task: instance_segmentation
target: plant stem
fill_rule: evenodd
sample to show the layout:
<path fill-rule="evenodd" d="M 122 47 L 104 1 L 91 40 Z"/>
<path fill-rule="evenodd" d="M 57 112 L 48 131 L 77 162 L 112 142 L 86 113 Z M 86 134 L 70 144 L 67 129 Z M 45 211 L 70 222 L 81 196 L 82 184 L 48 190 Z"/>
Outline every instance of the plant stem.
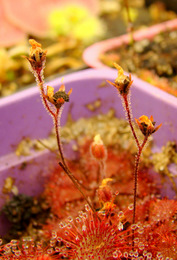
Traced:
<path fill-rule="evenodd" d="M 139 150 L 140 148 L 140 146 L 139 141 L 135 132 L 132 122 L 131 113 L 130 106 L 129 104 L 127 95 L 123 95 L 123 97 L 122 95 L 124 103 L 127 116 L 129 124 L 135 140 L 138 147 Z"/>
<path fill-rule="evenodd" d="M 62 149 L 62 146 L 60 141 L 59 128 L 59 120 L 58 120 L 60 109 L 58 108 L 57 107 L 56 112 L 54 115 L 54 123 L 56 136 L 57 140 L 58 149 L 61 159 L 62 163 L 66 168 L 66 165 Z"/>
<path fill-rule="evenodd" d="M 138 150 L 136 157 L 135 167 L 134 174 L 134 191 L 133 208 L 133 223 L 131 224 L 135 224 L 136 222 L 136 210 L 137 194 L 138 178 L 139 169 L 140 159 L 142 152 L 143 149 L 148 139 L 148 136 L 144 136 L 144 139 L 141 145 Z M 134 231 L 133 229 L 132 236 L 132 247 L 134 247 Z"/>
<path fill-rule="evenodd" d="M 136 222 L 136 209 L 137 195 L 138 177 L 139 168 L 141 153 L 142 155 L 142 151 L 148 139 L 148 136 L 145 136 L 143 141 L 141 145 L 140 144 L 135 131 L 132 123 L 131 112 L 129 103 L 127 95 L 122 95 L 124 103 L 127 116 L 130 127 L 137 145 L 138 149 L 138 151 L 136 157 L 134 173 L 134 189 L 133 196 L 134 194 L 133 205 L 133 219 L 132 224 L 135 224 Z M 134 248 L 134 229 L 132 232 L 132 245 Z"/>
<path fill-rule="evenodd" d="M 106 169 L 105 165 L 105 161 L 101 160 L 99 163 L 99 180 L 100 178 L 102 183 L 102 180 L 106 178 L 106 174 L 105 167 Z"/>
<path fill-rule="evenodd" d="M 48 112 L 54 117 L 55 115 L 53 111 L 51 109 L 47 102 L 45 95 L 44 88 L 43 84 L 44 84 L 43 78 L 43 74 L 42 72 L 38 72 L 37 74 L 36 72 L 36 80 L 40 89 L 41 94 L 43 103 Z"/>
<path fill-rule="evenodd" d="M 138 150 L 138 152 L 136 156 L 135 168 L 134 173 L 134 201 L 133 205 L 134 203 L 133 216 L 133 224 L 135 224 L 136 218 L 136 207 L 137 191 L 138 177 L 139 167 L 140 159 L 142 152 L 143 149 L 148 139 L 148 136 L 145 136 L 143 142 Z"/>
<path fill-rule="evenodd" d="M 48 104 L 44 90 L 44 88 L 43 84 L 44 84 L 43 78 L 43 74 L 40 70 L 39 72 L 36 72 L 36 78 L 38 85 L 40 88 L 42 98 L 44 105 L 48 111 L 52 116 L 54 120 L 55 131 L 56 135 L 58 148 L 59 154 L 61 158 L 61 162 L 59 162 L 59 164 L 71 180 L 75 186 L 80 192 L 92 210 L 95 214 L 95 210 L 94 208 L 87 198 L 83 192 L 81 188 L 81 186 L 78 181 L 71 172 L 68 167 L 65 161 L 64 155 L 63 154 L 62 147 L 60 139 L 59 130 L 59 114 L 61 110 L 58 108 L 56 108 L 56 112 L 55 113 L 53 112 Z"/>
<path fill-rule="evenodd" d="M 134 30 L 133 25 L 130 14 L 129 5 L 128 0 L 124 0 L 124 4 L 126 9 L 128 21 L 128 30 L 130 37 L 130 45 L 133 45 L 134 43 L 133 32 Z"/>
<path fill-rule="evenodd" d="M 94 213 L 95 211 L 95 210 L 92 205 L 87 198 L 83 192 L 78 181 L 71 172 L 68 167 L 65 161 L 65 159 L 63 153 L 62 147 L 60 139 L 59 128 L 59 117 L 60 109 L 62 108 L 57 108 L 53 118 L 54 118 L 54 123 L 56 136 L 57 140 L 58 150 L 61 158 L 61 162 L 59 162 L 59 164 L 71 180 L 75 186 L 80 192 L 92 210 Z"/>
<path fill-rule="evenodd" d="M 90 207 L 94 214 L 96 212 L 94 208 L 85 195 L 82 190 L 79 183 L 72 173 L 70 171 L 66 165 L 62 165 L 64 164 L 61 162 L 59 162 L 59 164 L 71 180 L 75 186 L 80 192 Z"/>

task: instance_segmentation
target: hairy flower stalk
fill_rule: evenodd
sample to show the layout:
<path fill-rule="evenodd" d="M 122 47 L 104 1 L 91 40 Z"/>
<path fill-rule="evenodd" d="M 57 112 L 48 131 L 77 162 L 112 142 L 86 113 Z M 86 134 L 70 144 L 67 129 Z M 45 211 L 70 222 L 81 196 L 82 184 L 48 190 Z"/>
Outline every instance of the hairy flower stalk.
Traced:
<path fill-rule="evenodd" d="M 162 124 L 161 124 L 155 128 L 155 121 L 154 123 L 153 118 L 151 115 L 150 120 L 147 116 L 143 115 L 138 119 L 135 118 L 136 123 L 137 123 L 139 128 L 144 136 L 144 139 L 138 150 L 138 152 L 136 158 L 135 166 L 134 179 L 134 207 L 135 209 L 133 213 L 133 223 L 135 223 L 136 213 L 136 206 L 137 188 L 138 170 L 139 167 L 140 157 L 143 149 L 148 140 L 148 137 L 154 133 L 160 128 Z"/>
<path fill-rule="evenodd" d="M 139 148 L 140 146 L 139 141 L 138 139 L 132 123 L 131 109 L 129 100 L 129 96 L 130 88 L 132 84 L 131 75 L 127 76 L 125 75 L 123 70 L 121 66 L 120 66 L 116 63 L 114 63 L 115 68 L 118 70 L 118 76 L 115 80 L 114 83 L 109 81 L 108 82 L 115 87 L 118 91 L 118 93 L 119 93 L 123 103 L 123 105 L 125 108 L 126 114 L 128 121 L 129 124 L 135 140 L 138 147 Z"/>
<path fill-rule="evenodd" d="M 71 180 L 75 186 L 80 192 L 93 211 L 94 213 L 95 211 L 93 207 L 82 190 L 78 180 L 77 180 L 71 172 L 66 163 L 63 153 L 62 146 L 60 138 L 59 125 L 60 127 L 60 117 L 62 112 L 63 106 L 65 102 L 69 102 L 69 97 L 72 92 L 72 88 L 68 93 L 65 92 L 65 88 L 64 84 L 61 85 L 58 91 L 54 93 L 54 88 L 50 86 L 47 86 L 47 90 L 44 89 L 44 78 L 43 74 L 46 60 L 46 55 L 47 51 L 43 51 L 40 44 L 34 40 L 32 39 L 28 41 L 31 45 L 29 57 L 26 57 L 29 62 L 31 66 L 31 69 L 35 77 L 37 83 L 39 87 L 43 103 L 46 109 L 52 117 L 54 121 L 54 124 L 57 141 L 59 155 L 61 160 L 59 164 Z"/>
<path fill-rule="evenodd" d="M 135 140 L 137 145 L 138 149 L 136 156 L 134 172 L 134 188 L 133 215 L 133 219 L 132 221 L 134 225 L 136 222 L 136 207 L 137 195 L 138 177 L 139 167 L 141 154 L 144 147 L 148 140 L 149 136 L 158 130 L 161 126 L 162 125 L 160 125 L 155 128 L 155 121 L 154 123 L 153 118 L 151 115 L 150 120 L 147 116 L 143 115 L 139 119 L 135 119 L 136 123 L 137 123 L 139 128 L 144 136 L 144 139 L 142 143 L 140 143 L 136 134 L 134 127 L 132 123 L 131 111 L 128 99 L 129 91 L 130 93 L 130 88 L 132 84 L 131 75 L 128 76 L 124 75 L 124 71 L 123 70 L 118 64 L 114 63 L 114 65 L 118 71 L 118 76 L 115 81 L 114 83 L 109 81 L 108 82 L 115 87 L 118 91 L 122 99 L 126 112 L 129 124 Z M 134 248 L 134 231 L 131 233 L 133 234 L 132 239 L 133 243 L 132 244 Z"/>

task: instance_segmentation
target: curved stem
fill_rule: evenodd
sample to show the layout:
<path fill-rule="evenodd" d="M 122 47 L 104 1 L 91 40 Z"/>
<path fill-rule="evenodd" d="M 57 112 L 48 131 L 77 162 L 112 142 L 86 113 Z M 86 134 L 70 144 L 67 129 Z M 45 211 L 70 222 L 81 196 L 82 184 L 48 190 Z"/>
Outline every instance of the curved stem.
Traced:
<path fill-rule="evenodd" d="M 95 209 L 94 208 L 85 195 L 82 190 L 81 187 L 80 183 L 78 181 L 71 172 L 68 167 L 65 161 L 65 159 L 63 153 L 62 147 L 60 139 L 59 130 L 59 119 L 58 121 L 60 109 L 57 108 L 54 117 L 54 123 L 56 136 L 57 140 L 58 150 L 61 158 L 61 162 L 59 162 L 59 164 L 71 180 L 75 186 L 80 192 L 94 213 L 95 211 Z"/>
<path fill-rule="evenodd" d="M 95 210 L 94 208 L 85 195 L 81 189 L 81 186 L 77 179 L 74 176 L 69 169 L 65 161 L 64 155 L 63 154 L 62 147 L 60 139 L 59 130 L 59 119 L 58 121 L 60 111 L 62 111 L 58 108 L 56 108 L 56 113 L 53 112 L 50 107 L 47 101 L 45 93 L 43 83 L 44 85 L 43 76 L 43 71 L 37 71 L 35 75 L 36 77 L 37 82 L 40 89 L 43 102 L 45 106 L 48 111 L 52 116 L 54 120 L 55 131 L 56 135 L 58 148 L 59 154 L 61 158 L 61 162 L 59 162 L 59 166 L 60 165 L 71 180 L 75 186 L 80 192 L 92 210 L 95 214 Z"/>
<path fill-rule="evenodd" d="M 82 190 L 79 183 L 72 173 L 70 171 L 67 166 L 63 165 L 62 161 L 61 163 L 60 161 L 59 164 L 71 180 L 75 186 L 80 192 L 92 210 L 94 214 L 96 212 L 94 208 L 85 195 Z"/>

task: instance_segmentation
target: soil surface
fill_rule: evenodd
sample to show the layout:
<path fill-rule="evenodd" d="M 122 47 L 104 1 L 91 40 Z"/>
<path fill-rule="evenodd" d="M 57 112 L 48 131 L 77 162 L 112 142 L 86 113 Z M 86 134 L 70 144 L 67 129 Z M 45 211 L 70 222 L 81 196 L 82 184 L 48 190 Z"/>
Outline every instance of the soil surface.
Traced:
<path fill-rule="evenodd" d="M 156 35 L 152 41 L 145 39 L 135 42 L 131 45 L 124 45 L 117 49 L 108 52 L 101 57 L 102 61 L 107 65 L 111 65 L 113 60 L 119 64 L 126 71 L 135 74 L 139 77 L 153 85 L 173 95 L 177 96 L 177 31 L 170 31 Z"/>

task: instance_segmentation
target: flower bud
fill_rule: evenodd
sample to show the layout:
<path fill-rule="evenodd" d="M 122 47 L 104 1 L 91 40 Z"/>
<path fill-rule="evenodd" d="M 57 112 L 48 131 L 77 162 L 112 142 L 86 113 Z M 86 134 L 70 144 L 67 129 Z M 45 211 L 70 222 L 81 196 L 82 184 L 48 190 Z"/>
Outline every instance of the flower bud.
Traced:
<path fill-rule="evenodd" d="M 107 151 L 104 145 L 102 140 L 101 139 L 99 134 L 97 134 L 94 138 L 94 140 L 91 145 L 91 149 L 90 150 L 93 157 L 97 160 L 102 160 L 106 159 L 107 155 Z"/>

